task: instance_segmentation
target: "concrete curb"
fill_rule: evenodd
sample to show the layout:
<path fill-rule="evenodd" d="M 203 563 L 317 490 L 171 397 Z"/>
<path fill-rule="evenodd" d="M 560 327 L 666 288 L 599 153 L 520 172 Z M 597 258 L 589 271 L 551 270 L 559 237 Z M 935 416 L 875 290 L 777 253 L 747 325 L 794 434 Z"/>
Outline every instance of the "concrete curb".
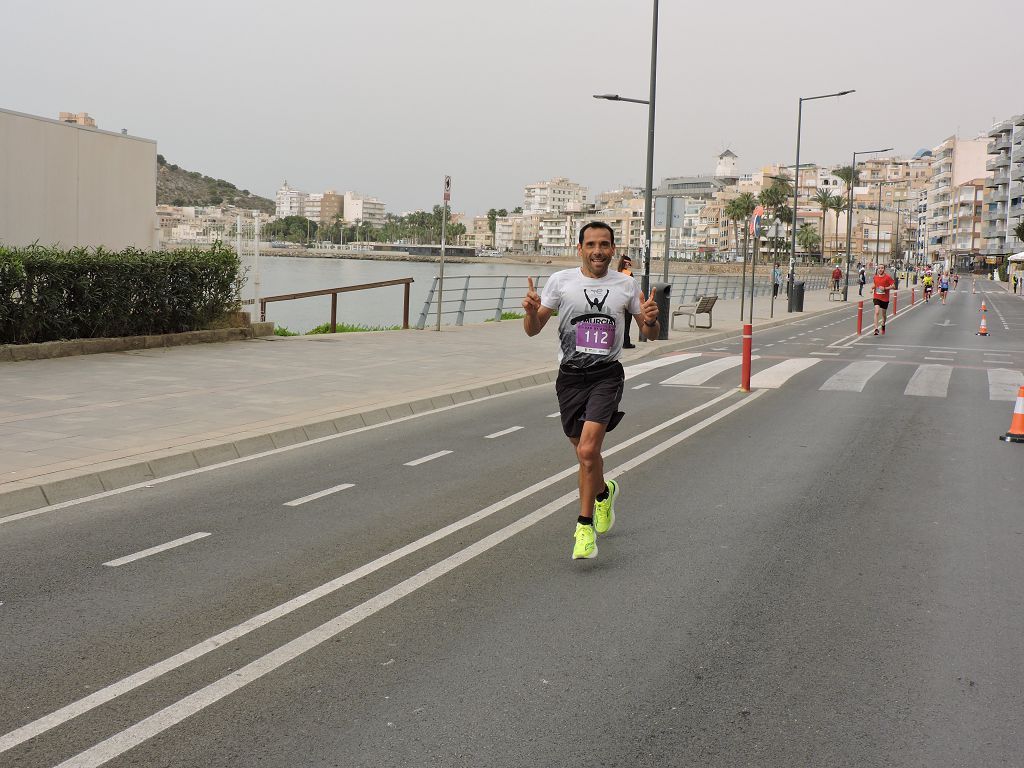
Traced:
<path fill-rule="evenodd" d="M 156 456 L 150 459 L 121 465 L 109 461 L 110 466 L 97 465 L 79 475 L 41 484 L 27 485 L 0 493 L 0 517 L 21 513 L 160 478 L 332 435 L 485 397 L 553 382 L 558 368 L 552 367 L 528 375 L 498 380 L 466 389 L 444 392 L 410 401 L 387 403 L 356 413 L 343 413 L 308 423 L 294 425 L 217 444 L 207 444 L 193 449 Z M 741 333 L 741 329 L 730 328 L 672 341 L 639 345 L 629 361 L 664 355 L 725 340 Z M 841 303 L 837 306 L 758 322 L 756 329 L 766 329 L 846 308 L 848 304 Z"/>
<path fill-rule="evenodd" d="M 262 336 L 274 335 L 273 323 L 254 323 L 250 326 L 142 336 L 66 340 L 37 343 L 0 345 L 0 362 L 16 362 L 92 354 L 180 346 L 191 344 L 228 342 L 246 340 Z"/>

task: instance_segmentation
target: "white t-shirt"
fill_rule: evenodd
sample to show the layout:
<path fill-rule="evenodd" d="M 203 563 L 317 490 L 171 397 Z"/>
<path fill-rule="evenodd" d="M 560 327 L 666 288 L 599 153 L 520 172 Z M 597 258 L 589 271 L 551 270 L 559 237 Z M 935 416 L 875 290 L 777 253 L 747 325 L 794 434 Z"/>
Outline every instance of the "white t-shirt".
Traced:
<path fill-rule="evenodd" d="M 560 345 L 558 360 L 562 366 L 580 370 L 603 365 L 618 359 L 622 348 L 626 313 L 637 315 L 641 312 L 639 290 L 634 278 L 612 270 L 600 279 L 585 277 L 580 267 L 554 273 L 546 282 L 541 294 L 541 305 L 558 312 Z"/>

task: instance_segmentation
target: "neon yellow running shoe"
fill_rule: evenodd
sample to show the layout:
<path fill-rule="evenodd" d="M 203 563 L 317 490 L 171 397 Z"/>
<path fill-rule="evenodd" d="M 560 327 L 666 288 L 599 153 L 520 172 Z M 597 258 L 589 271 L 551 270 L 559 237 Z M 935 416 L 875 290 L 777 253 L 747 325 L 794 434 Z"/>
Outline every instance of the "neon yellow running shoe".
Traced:
<path fill-rule="evenodd" d="M 598 553 L 595 530 L 592 525 L 586 525 L 578 522 L 575 531 L 574 536 L 575 542 L 572 555 L 572 559 L 590 559 L 596 557 Z"/>
<path fill-rule="evenodd" d="M 610 531 L 613 526 L 615 521 L 614 504 L 615 499 L 619 492 L 619 487 L 615 480 L 607 480 L 606 485 L 608 496 L 604 501 L 595 501 L 594 508 L 594 526 L 597 533 L 602 535 Z"/>

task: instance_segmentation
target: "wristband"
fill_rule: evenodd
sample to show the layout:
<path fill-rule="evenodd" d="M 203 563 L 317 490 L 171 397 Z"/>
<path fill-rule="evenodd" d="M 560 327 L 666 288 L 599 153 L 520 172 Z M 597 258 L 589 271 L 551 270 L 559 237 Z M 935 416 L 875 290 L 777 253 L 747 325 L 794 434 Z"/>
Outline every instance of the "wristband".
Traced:
<path fill-rule="evenodd" d="M 658 324 L 658 320 L 653 320 L 655 321 L 645 321 L 644 324 L 647 327 L 653 327 L 657 325 Z"/>

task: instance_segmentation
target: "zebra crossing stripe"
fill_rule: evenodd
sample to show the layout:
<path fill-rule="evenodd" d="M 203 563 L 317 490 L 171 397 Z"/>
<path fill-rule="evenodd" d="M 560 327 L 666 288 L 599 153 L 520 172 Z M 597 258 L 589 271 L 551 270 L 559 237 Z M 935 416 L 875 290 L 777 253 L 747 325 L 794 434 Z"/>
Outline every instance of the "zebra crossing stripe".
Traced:
<path fill-rule="evenodd" d="M 952 366 L 935 364 L 919 365 L 904 391 L 904 395 L 928 397 L 938 397 L 943 398 L 947 396 L 949 382 L 952 371 Z"/>
<path fill-rule="evenodd" d="M 715 376 L 740 365 L 742 361 L 741 356 L 735 355 L 721 358 L 689 369 L 661 382 L 661 384 L 671 386 L 686 386 L 701 385 Z M 758 356 L 752 356 L 751 359 L 759 359 Z"/>
<path fill-rule="evenodd" d="M 1020 386 L 1024 386 L 1024 375 L 1019 371 L 1007 369 L 988 369 L 989 399 L 999 401 L 1015 401 Z"/>
<path fill-rule="evenodd" d="M 772 389 L 780 387 L 793 376 L 820 362 L 819 358 L 791 358 L 755 374 L 751 379 L 750 385 L 752 389 Z"/>
<path fill-rule="evenodd" d="M 839 391 L 862 392 L 867 382 L 885 366 L 885 362 L 864 360 L 851 363 L 829 378 L 819 389 L 826 391 Z"/>
<path fill-rule="evenodd" d="M 638 375 L 647 371 L 679 362 L 695 357 L 699 357 L 701 353 L 685 353 L 681 354 L 671 355 L 654 360 L 629 366 L 625 368 L 625 379 L 628 380 Z"/>

